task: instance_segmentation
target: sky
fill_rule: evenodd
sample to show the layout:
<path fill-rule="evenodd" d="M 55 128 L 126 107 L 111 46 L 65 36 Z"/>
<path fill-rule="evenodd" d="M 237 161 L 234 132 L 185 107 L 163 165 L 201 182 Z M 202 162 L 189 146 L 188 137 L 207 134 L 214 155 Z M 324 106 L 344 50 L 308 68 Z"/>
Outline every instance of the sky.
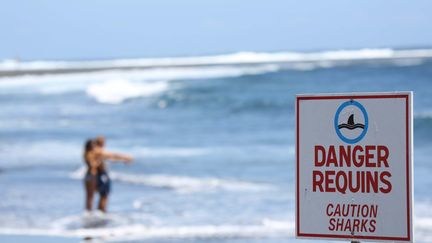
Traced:
<path fill-rule="evenodd" d="M 267 0 L 263 1 L 245 0 L 171 0 L 78 0 L 70 1 L 48 0 L 29 1 L 19 0 L 0 0 L 0 60 L 14 58 L 25 60 L 73 60 L 202 55 L 228 53 L 243 51 L 306 51 L 367 48 L 399 47 L 419 47 L 432 46 L 432 1 L 426 0 L 367 0 L 357 1 L 337 0 L 315 1 Z"/>

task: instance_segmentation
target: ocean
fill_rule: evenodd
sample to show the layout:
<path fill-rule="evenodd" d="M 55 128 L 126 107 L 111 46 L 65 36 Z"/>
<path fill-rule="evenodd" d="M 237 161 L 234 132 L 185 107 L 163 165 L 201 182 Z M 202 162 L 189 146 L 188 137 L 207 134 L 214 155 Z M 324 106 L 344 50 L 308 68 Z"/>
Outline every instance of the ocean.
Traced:
<path fill-rule="evenodd" d="M 432 195 L 432 167 L 429 156 L 432 149 L 432 49 L 360 49 L 335 51 L 260 53 L 246 52 L 212 56 L 134 59 L 91 61 L 27 61 L 3 60 L 0 67 L 0 234 L 89 238 L 105 241 L 126 242 L 294 242 L 295 139 L 294 104 L 296 94 L 314 93 L 395 91 L 414 91 L 414 206 L 415 239 L 419 242 L 432 242 Z M 82 154 L 85 140 L 103 134 L 107 140 L 107 150 L 132 154 L 135 159 L 134 164 L 108 163 L 113 185 L 107 216 L 94 214 L 104 220 L 90 223 L 84 210 L 84 193 L 82 180 L 85 170 Z"/>

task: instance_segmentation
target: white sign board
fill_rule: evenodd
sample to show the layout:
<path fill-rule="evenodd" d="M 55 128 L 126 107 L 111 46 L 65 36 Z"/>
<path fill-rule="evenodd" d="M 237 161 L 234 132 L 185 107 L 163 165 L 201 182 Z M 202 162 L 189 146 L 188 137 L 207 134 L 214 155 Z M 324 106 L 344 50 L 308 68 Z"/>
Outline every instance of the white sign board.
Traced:
<path fill-rule="evenodd" d="M 298 95 L 296 101 L 296 237 L 301 238 L 308 238 L 386 241 L 413 241 L 412 216 L 413 180 L 413 139 L 412 92 L 399 92 L 395 93 L 364 93 L 309 95 Z"/>

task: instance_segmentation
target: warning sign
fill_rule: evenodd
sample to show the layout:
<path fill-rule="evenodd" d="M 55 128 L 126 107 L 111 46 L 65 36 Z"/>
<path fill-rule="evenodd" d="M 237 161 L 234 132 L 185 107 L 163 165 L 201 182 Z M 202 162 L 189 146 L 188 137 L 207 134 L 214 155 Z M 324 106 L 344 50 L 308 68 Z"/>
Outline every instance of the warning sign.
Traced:
<path fill-rule="evenodd" d="M 366 93 L 325 95 L 298 95 L 296 101 L 296 237 L 303 238 L 346 239 L 368 240 L 413 241 L 412 218 L 412 198 L 413 190 L 412 173 L 413 139 L 412 92 L 399 92 L 397 93 Z"/>

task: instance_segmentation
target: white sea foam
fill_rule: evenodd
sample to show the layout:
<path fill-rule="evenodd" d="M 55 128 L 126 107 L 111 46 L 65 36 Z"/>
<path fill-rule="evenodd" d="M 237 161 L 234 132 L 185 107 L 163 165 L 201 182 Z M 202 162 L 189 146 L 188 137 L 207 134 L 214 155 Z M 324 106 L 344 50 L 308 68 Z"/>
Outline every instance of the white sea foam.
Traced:
<path fill-rule="evenodd" d="M 150 96 L 161 93 L 168 89 L 168 85 L 166 81 L 143 83 L 133 82 L 123 79 L 114 79 L 101 83 L 97 83 L 89 85 L 86 91 L 88 95 L 95 97 L 96 100 L 102 103 L 113 104 L 118 104 L 123 102 L 124 100 L 133 98 Z"/>
<path fill-rule="evenodd" d="M 123 173 L 112 171 L 110 174 L 110 178 L 115 181 L 146 186 L 172 189 L 180 193 L 189 193 L 201 191 L 223 190 L 232 191 L 255 191 L 272 190 L 275 188 L 269 184 L 226 179 L 208 177 L 192 177 L 161 174 L 137 174 Z M 70 177 L 74 179 L 83 179 L 86 170 L 83 166 L 70 174 Z"/>
<path fill-rule="evenodd" d="M 260 224 L 242 225 L 229 224 L 219 225 L 199 225 L 177 226 L 160 226 L 132 223 L 120 223 L 116 226 L 111 226 L 95 228 L 70 228 L 70 220 L 80 220 L 80 216 L 59 221 L 54 221 L 52 226 L 48 228 L 20 228 L 6 227 L 0 228 L 0 234 L 17 235 L 33 235 L 71 237 L 90 237 L 103 239 L 105 241 L 123 241 L 134 240 L 157 239 L 166 239 L 173 238 L 194 239 L 198 238 L 205 239 L 232 238 L 257 238 L 280 237 L 294 237 L 294 232 L 295 226 L 294 221 L 284 221 L 268 219 L 264 219 Z M 414 237 L 417 242 L 432 242 L 432 218 L 417 217 L 414 221 L 415 233 Z"/>
<path fill-rule="evenodd" d="M 104 82 L 108 80 L 119 79 L 126 79 L 136 81 L 152 81 L 167 80 L 190 79 L 234 77 L 251 74 L 251 75 L 277 71 L 279 66 L 273 65 L 262 65 L 260 66 L 245 66 L 237 67 L 233 66 L 213 67 L 195 67 L 173 68 L 159 68 L 144 70 L 113 70 L 84 73 L 62 74 L 28 75 L 13 77 L 4 77 L 0 78 L 0 88 L 17 88 L 54 85 L 60 83 L 60 85 L 69 85 L 80 88 L 83 86 L 87 87 L 88 84 L 100 82 Z"/>
<path fill-rule="evenodd" d="M 183 193 L 201 191 L 206 191 L 218 189 L 233 191 L 259 191 L 272 189 L 272 186 L 262 183 L 255 183 L 235 180 L 231 180 L 215 178 L 198 178 L 181 176 L 165 175 L 136 175 L 112 172 L 111 177 L 115 180 L 130 183 L 156 187 L 170 188 Z"/>
<path fill-rule="evenodd" d="M 400 50 L 394 50 L 389 48 L 375 49 L 366 49 L 325 51 L 315 52 L 281 52 L 271 53 L 249 52 L 241 52 L 229 54 L 209 56 L 181 57 L 152 58 L 130 59 L 105 60 L 101 61 L 78 61 L 74 62 L 60 61 L 41 61 L 21 62 L 14 60 L 5 60 L 0 63 L 0 71 L 26 71 L 37 70 L 82 69 L 115 68 L 142 67 L 140 68 L 159 67 L 194 66 L 207 65 L 255 64 L 262 63 L 297 62 L 343 61 L 352 60 L 377 59 L 405 59 L 428 58 L 432 57 L 432 49 Z"/>
<path fill-rule="evenodd" d="M 53 221 L 44 228 L 18 227 L 0 227 L 0 234 L 33 235 L 51 236 L 72 237 L 80 237 L 78 238 L 91 237 L 108 241 L 122 241 L 133 240 L 181 238 L 186 239 L 197 239 L 247 238 L 284 237 L 294 237 L 295 222 L 293 218 L 284 220 L 268 218 L 264 218 L 259 222 L 248 224 L 238 224 L 228 223 L 215 225 L 211 224 L 189 225 L 166 225 L 159 220 L 150 219 L 145 222 L 136 223 L 133 219 L 137 218 L 134 213 L 129 215 L 115 214 L 109 214 L 95 213 L 93 216 L 86 213 L 83 215 L 70 215 Z M 430 201 L 418 201 L 416 204 L 416 212 L 414 220 L 414 237 L 417 242 L 432 242 L 432 216 L 430 212 Z M 99 222 L 107 222 L 104 226 L 88 227 L 86 223 Z"/>
<path fill-rule="evenodd" d="M 119 214 L 105 213 L 96 210 L 94 211 L 87 211 L 80 215 L 72 215 L 68 216 L 55 220 L 51 221 L 51 228 L 58 230 L 69 230 L 85 228 L 94 228 L 103 226 L 106 227 L 115 227 L 129 224 L 130 218 L 126 217 Z"/>
<path fill-rule="evenodd" d="M 147 239 L 168 238 L 240 238 L 276 237 L 281 236 L 292 237 L 294 229 L 293 223 L 280 224 L 275 226 L 263 223 L 264 224 L 248 225 L 206 225 L 184 226 L 149 226 L 141 224 L 130 224 L 114 227 L 92 228 L 68 229 L 60 227 L 55 227 L 46 229 L 40 228 L 28 228 L 24 229 L 18 228 L 0 228 L 0 234 L 35 235 L 73 237 L 87 237 L 102 238 L 109 241 L 119 241 Z"/>
<path fill-rule="evenodd" d="M 169 175 L 162 174 L 142 175 L 114 172 L 110 172 L 110 177 L 114 180 L 127 183 L 156 187 L 173 189 L 174 190 L 181 193 L 187 193 L 201 191 L 208 191 L 218 189 L 233 191 L 259 191 L 272 189 L 272 186 L 262 183 L 256 183 L 234 180 L 230 180 L 215 178 L 201 178 Z M 80 172 L 76 171 L 70 176 L 77 178 L 78 173 L 82 173 L 82 168 Z"/>
<path fill-rule="evenodd" d="M 22 75 L 11 77 L 0 77 L 0 93 L 38 93 L 52 95 L 70 92 L 85 92 L 99 102 L 111 104 L 118 104 L 125 100 L 132 98 L 152 96 L 173 89 L 170 81 L 185 79 L 201 79 L 231 77 L 236 77 L 244 75 L 254 75 L 277 71 L 283 69 L 292 69 L 306 71 L 318 68 L 329 68 L 341 64 L 345 64 L 360 60 L 391 59 L 394 64 L 401 66 L 417 65 L 423 62 L 422 58 L 432 58 L 432 49 L 408 50 L 376 49 L 362 49 L 358 50 L 346 50 L 305 53 L 290 52 L 268 53 L 242 52 L 224 55 L 193 57 L 161 58 L 129 59 L 98 61 L 72 62 L 51 61 L 19 62 L 9 60 L 0 63 L 0 72 L 13 71 L 19 71 Z M 61 70 L 81 69 L 79 73 L 63 73 L 36 75 L 27 72 L 34 70 Z M 88 71 L 100 68 L 100 71 Z"/>
<path fill-rule="evenodd" d="M 184 79 L 202 79 L 228 77 L 236 77 L 244 75 L 252 75 L 277 71 L 278 67 L 275 65 L 267 65 L 252 67 L 237 67 L 233 66 L 221 67 L 207 67 L 159 68 L 144 70 L 114 70 L 84 73 L 62 74 L 28 75 L 0 78 L 0 93 L 38 93 L 47 95 L 60 94 L 71 92 L 83 91 L 101 103 L 117 104 L 127 99 L 139 97 L 155 95 L 169 90 L 173 87 L 169 81 Z"/>

